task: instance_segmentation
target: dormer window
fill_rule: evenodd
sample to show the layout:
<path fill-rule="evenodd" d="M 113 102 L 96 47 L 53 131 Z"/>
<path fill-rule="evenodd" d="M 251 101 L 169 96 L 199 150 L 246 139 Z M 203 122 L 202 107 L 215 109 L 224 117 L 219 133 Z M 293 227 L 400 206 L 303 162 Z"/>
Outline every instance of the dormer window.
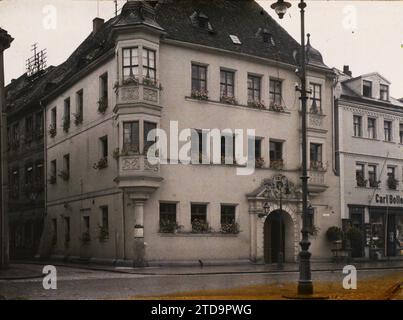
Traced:
<path fill-rule="evenodd" d="M 199 14 L 198 15 L 198 23 L 200 28 L 205 29 L 208 27 L 209 18 L 205 15 L 206 14 L 201 13 Z"/>
<path fill-rule="evenodd" d="M 205 30 L 211 33 L 215 33 L 215 32 L 209 20 L 209 17 L 204 14 L 205 13 L 199 12 L 199 13 L 195 11 L 190 17 L 191 22 L 193 26 L 203 30 Z"/>
<path fill-rule="evenodd" d="M 380 87 L 380 100 L 388 101 L 389 99 L 389 89 L 388 85 L 385 85 L 381 84 Z"/>
<path fill-rule="evenodd" d="M 363 83 L 363 96 L 366 97 L 367 97 L 371 98 L 372 96 L 372 82 L 364 80 Z"/>

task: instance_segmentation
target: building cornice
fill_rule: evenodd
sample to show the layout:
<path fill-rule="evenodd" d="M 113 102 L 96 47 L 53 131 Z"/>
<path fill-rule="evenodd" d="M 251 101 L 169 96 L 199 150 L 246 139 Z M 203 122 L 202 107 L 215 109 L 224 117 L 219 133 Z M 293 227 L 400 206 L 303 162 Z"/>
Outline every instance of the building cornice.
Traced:
<path fill-rule="evenodd" d="M 401 120 L 403 116 L 403 110 L 390 109 L 386 108 L 380 108 L 376 106 L 369 106 L 369 105 L 351 102 L 350 101 L 340 100 L 339 103 L 339 107 L 357 114 L 362 115 L 367 115 L 375 117 L 384 117 L 393 119 L 397 120 Z"/>

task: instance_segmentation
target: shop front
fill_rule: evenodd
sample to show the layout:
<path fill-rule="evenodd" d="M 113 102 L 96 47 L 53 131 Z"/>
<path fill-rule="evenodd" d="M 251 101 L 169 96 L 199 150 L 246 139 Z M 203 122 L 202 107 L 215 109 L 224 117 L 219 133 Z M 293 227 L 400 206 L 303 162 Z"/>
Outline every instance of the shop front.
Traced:
<path fill-rule="evenodd" d="M 349 218 L 344 223 L 344 227 L 345 231 L 351 228 L 357 230 L 357 234 L 361 233 L 361 237 L 356 240 L 351 241 L 351 253 L 352 257 L 365 257 L 373 259 L 381 259 L 385 257 L 403 257 L 403 197 L 392 195 L 386 195 L 376 194 L 374 198 L 374 205 L 369 206 L 353 205 L 349 206 Z"/>

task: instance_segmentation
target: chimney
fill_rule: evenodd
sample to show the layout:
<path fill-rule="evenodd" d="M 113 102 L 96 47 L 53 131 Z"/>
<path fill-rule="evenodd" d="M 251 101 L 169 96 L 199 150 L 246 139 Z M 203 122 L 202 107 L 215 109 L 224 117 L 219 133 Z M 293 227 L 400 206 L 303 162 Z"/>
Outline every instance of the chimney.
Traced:
<path fill-rule="evenodd" d="M 102 27 L 104 23 L 104 19 L 96 17 L 97 18 L 93 19 L 93 34 L 94 34 L 99 31 L 101 27 Z"/>
<path fill-rule="evenodd" d="M 349 65 L 344 65 L 343 69 L 343 73 L 351 77 L 352 77 L 352 73 L 349 68 Z"/>

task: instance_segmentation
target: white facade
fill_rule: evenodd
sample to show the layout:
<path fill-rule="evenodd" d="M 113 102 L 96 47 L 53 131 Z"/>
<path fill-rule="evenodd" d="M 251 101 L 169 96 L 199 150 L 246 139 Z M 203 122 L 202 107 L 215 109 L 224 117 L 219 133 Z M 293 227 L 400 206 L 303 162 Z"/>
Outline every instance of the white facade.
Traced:
<path fill-rule="evenodd" d="M 364 236 L 362 248 L 355 251 L 356 256 L 379 258 L 385 256 L 398 256 L 403 254 L 400 248 L 403 244 L 403 203 L 402 196 L 403 160 L 402 156 L 403 146 L 403 104 L 390 97 L 386 100 L 380 99 L 380 85 L 390 86 L 389 82 L 377 73 L 345 80 L 341 82 L 343 87 L 338 103 L 340 149 L 341 217 L 363 231 Z M 362 90 L 364 81 L 370 81 L 372 85 L 372 97 L 365 97 Z M 397 184 L 389 181 L 392 171 Z"/>
<path fill-rule="evenodd" d="M 160 40 L 159 31 L 145 29 L 134 29 L 129 33 L 117 33 L 115 55 L 79 80 L 46 105 L 46 118 L 48 126 L 52 123 L 52 109 L 57 108 L 57 133 L 55 137 L 47 136 L 47 175 L 52 176 L 52 161 L 57 160 L 57 171 L 63 170 L 63 156 L 69 154 L 69 178 L 66 182 L 58 175 L 56 184 L 47 184 L 47 249 L 43 252 L 53 256 L 134 261 L 134 265 L 206 261 L 233 263 L 237 261 L 273 262 L 269 255 L 273 249 L 270 220 L 271 214 L 279 211 L 279 201 L 267 195 L 264 183 L 281 173 L 287 177 L 292 190 L 283 200 L 285 261 L 296 261 L 299 248 L 301 221 L 301 210 L 299 193 L 301 164 L 299 94 L 295 89 L 298 79 L 292 66 L 255 57 L 171 40 Z M 182 129 L 255 129 L 260 141 L 265 164 L 252 175 L 242 176 L 236 174 L 237 165 L 211 164 L 164 164 L 155 166 L 149 163 L 144 153 L 144 122 L 150 122 L 170 134 L 171 121 L 177 121 L 180 133 Z M 324 236 L 328 227 L 340 224 L 339 178 L 334 172 L 333 117 L 333 79 L 331 70 L 311 67 L 307 81 L 321 86 L 322 113 L 308 115 L 308 144 L 321 144 L 320 167 L 310 171 L 310 202 L 315 209 L 314 222 L 319 232 L 312 240 L 311 251 L 314 259 L 328 259 L 332 254 Z M 281 80 L 284 113 L 248 107 L 248 74 L 261 77 L 261 100 L 269 102 L 269 82 L 271 78 Z M 140 83 L 124 85 L 122 59 L 124 48 L 138 48 Z M 191 97 L 192 64 L 207 66 L 208 100 L 202 101 Z M 73 121 L 67 134 L 62 127 L 65 98 L 70 97 L 72 120 L 76 105 L 76 92 L 84 91 L 83 123 L 76 126 Z M 220 73 L 222 69 L 234 71 L 235 77 L 235 97 L 237 102 L 233 105 L 220 102 Z M 139 154 L 124 154 L 124 122 L 139 121 Z M 160 233 L 160 206 L 165 203 L 176 204 L 176 222 L 181 228 L 176 232 Z M 156 78 L 162 87 L 143 84 L 144 58 L 142 52 L 145 48 L 154 50 L 156 54 Z M 192 204 L 206 204 L 206 219 L 211 231 L 203 233 L 192 232 L 191 213 Z M 240 227 L 240 233 L 221 233 L 221 206 L 235 206 L 235 221 Z M 270 140 L 281 142 L 284 167 L 281 171 L 270 168 L 269 144 Z M 108 107 L 104 115 L 97 111 L 100 98 L 100 76 L 108 73 Z M 97 169 L 92 168 L 103 156 L 101 137 L 106 137 L 108 142 L 107 168 Z M 98 238 L 106 206 L 108 214 L 108 237 L 101 242 Z M 263 206 L 266 201 L 270 206 L 270 214 L 265 214 Z M 91 241 L 83 241 L 88 225 Z M 66 246 L 66 232 L 69 239 Z"/>

